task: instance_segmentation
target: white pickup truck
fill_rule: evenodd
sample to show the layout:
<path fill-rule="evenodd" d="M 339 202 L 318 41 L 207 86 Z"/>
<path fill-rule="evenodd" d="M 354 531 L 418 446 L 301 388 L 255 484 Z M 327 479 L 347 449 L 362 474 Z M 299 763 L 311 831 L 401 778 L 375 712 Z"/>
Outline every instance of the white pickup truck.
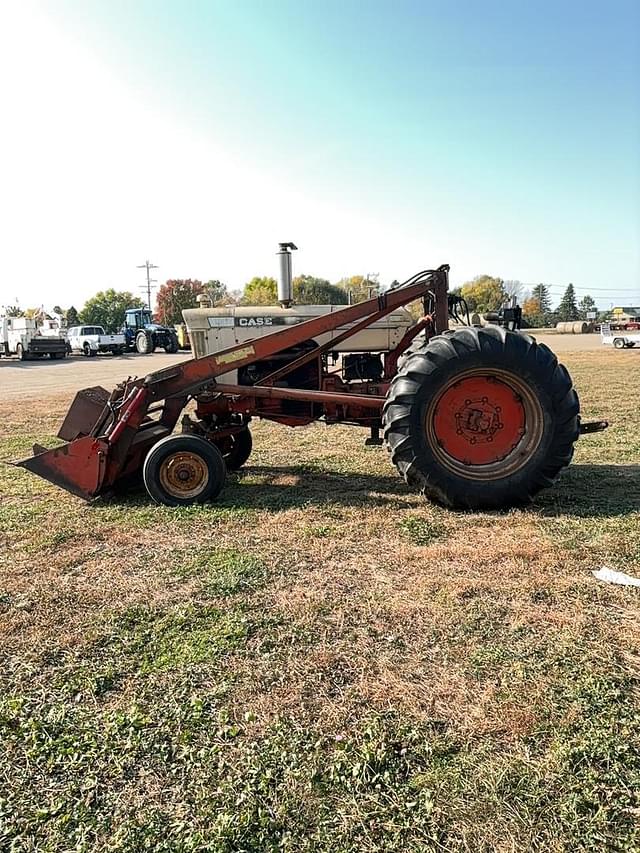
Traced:
<path fill-rule="evenodd" d="M 618 331 L 612 330 L 609 323 L 603 323 L 601 326 L 601 340 L 603 345 L 610 345 L 617 349 L 627 348 L 631 348 L 637 345 L 640 346 L 640 332 Z"/>
<path fill-rule="evenodd" d="M 67 332 L 68 347 L 71 352 L 80 353 L 88 357 L 97 356 L 99 352 L 110 352 L 114 355 L 121 355 L 126 349 L 125 335 L 119 334 L 106 334 L 102 326 L 77 326 L 69 328 Z"/>

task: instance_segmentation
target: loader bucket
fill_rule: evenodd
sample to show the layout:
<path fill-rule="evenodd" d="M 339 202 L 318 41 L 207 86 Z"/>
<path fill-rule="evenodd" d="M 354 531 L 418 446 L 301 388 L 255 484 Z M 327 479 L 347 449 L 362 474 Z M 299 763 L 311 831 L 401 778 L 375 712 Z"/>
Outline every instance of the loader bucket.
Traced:
<path fill-rule="evenodd" d="M 91 436 L 84 436 L 59 447 L 42 452 L 41 446 L 34 446 L 34 456 L 14 463 L 17 467 L 22 467 L 88 501 L 99 493 L 104 479 L 108 447 L 106 443 Z"/>
<path fill-rule="evenodd" d="M 110 397 L 109 391 L 100 386 L 95 386 L 81 390 L 77 393 L 71 406 L 58 432 L 58 436 L 66 441 L 72 441 L 77 438 L 91 434 Z"/>

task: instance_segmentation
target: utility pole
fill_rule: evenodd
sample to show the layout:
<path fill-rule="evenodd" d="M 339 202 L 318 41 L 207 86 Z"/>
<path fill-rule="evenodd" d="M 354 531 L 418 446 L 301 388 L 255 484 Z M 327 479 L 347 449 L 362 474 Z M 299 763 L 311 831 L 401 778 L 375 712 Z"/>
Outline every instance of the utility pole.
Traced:
<path fill-rule="evenodd" d="M 151 261 L 146 260 L 144 264 L 136 266 L 137 268 L 146 269 L 146 273 L 147 285 L 146 283 L 147 299 L 148 308 L 151 312 L 151 294 L 152 284 L 158 281 L 150 278 L 150 270 L 159 268 L 150 262 Z M 145 289 L 143 285 L 142 289 Z"/>

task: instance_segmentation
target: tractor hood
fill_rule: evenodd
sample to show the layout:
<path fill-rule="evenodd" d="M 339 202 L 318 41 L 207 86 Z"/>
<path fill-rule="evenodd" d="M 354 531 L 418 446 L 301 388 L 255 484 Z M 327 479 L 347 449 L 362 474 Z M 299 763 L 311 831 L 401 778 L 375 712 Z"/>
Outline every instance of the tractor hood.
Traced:
<path fill-rule="evenodd" d="M 289 308 L 274 306 L 228 306 L 216 308 L 199 308 L 183 310 L 183 316 L 189 332 L 194 356 L 199 358 L 253 338 L 260 337 L 283 328 L 344 309 L 345 305 L 295 305 Z M 374 322 L 367 328 L 337 346 L 336 350 L 340 352 L 383 352 L 395 348 L 415 321 L 409 311 L 401 307 Z M 315 342 L 322 344 L 337 336 L 347 328 L 341 326 L 326 333 L 319 335 Z"/>
<path fill-rule="evenodd" d="M 174 330 L 170 328 L 156 323 L 148 324 L 145 327 L 146 330 L 154 332 L 166 332 L 170 333 L 174 331 Z"/>

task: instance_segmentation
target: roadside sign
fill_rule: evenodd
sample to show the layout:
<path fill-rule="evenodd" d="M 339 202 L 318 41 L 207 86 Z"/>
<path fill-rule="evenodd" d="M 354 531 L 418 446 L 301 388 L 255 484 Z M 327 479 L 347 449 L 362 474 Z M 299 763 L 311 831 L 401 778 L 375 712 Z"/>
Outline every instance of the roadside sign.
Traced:
<path fill-rule="evenodd" d="M 595 311 L 590 311 L 586 313 L 586 319 L 589 320 L 595 320 L 597 317 L 597 312 Z"/>

